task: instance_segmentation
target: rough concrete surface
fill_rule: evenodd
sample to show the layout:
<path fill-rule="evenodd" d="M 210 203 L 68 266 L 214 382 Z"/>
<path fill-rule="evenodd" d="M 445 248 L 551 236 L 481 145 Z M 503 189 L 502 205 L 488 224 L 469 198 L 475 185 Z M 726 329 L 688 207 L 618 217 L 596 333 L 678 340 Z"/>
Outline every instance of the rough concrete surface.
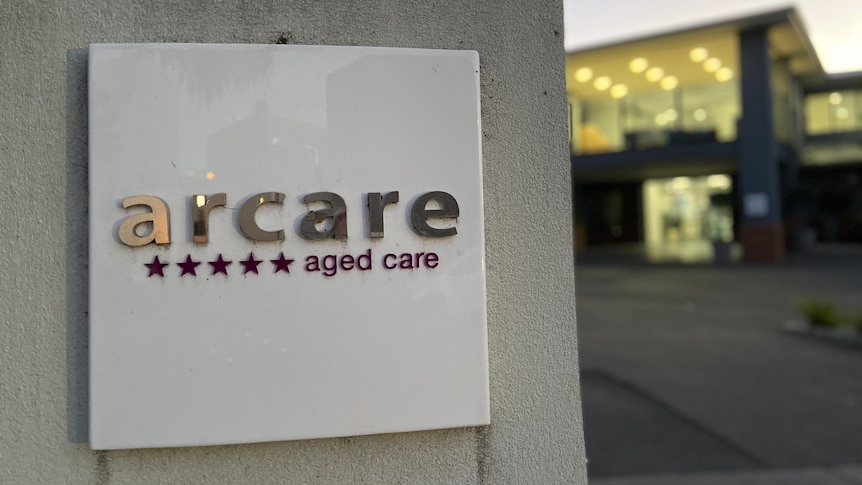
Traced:
<path fill-rule="evenodd" d="M 562 4 L 557 1 L 522 2 L 328 1 L 45 1 L 0 1 L 0 185 L 0 225 L 5 243 L 0 254 L 0 367 L 0 483 L 131 483 L 586 483 L 576 352 L 570 194 L 562 39 Z M 482 105 L 492 422 L 490 427 L 337 439 L 198 448 L 92 452 L 87 445 L 87 126 L 86 99 L 87 45 L 100 42 L 274 43 L 281 34 L 295 44 L 357 45 L 478 50 L 482 65 Z"/>

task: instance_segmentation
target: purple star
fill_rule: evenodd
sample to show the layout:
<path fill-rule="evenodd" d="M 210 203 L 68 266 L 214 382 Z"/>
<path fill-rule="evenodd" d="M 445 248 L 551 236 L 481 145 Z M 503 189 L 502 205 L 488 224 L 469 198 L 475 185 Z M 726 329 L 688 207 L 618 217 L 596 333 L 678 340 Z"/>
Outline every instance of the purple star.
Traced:
<path fill-rule="evenodd" d="M 282 270 L 289 273 L 289 265 L 295 260 L 291 259 L 286 259 L 283 254 L 283 252 L 280 252 L 278 259 L 271 260 L 275 267 L 274 274 Z"/>
<path fill-rule="evenodd" d="M 153 277 L 151 276 L 156 275 L 160 277 L 164 277 L 163 270 L 164 267 L 168 266 L 168 263 L 162 263 L 157 255 L 154 258 L 152 263 L 145 263 L 145 266 L 149 269 L 148 277 Z"/>
<path fill-rule="evenodd" d="M 245 260 L 241 260 L 240 262 L 244 267 L 243 275 L 244 274 L 251 272 L 258 274 L 258 266 L 263 260 L 256 260 L 254 257 L 253 252 L 250 252 L 248 258 Z"/>
<path fill-rule="evenodd" d="M 185 276 L 183 275 L 190 274 L 196 277 L 196 272 L 195 267 L 202 263 L 192 260 L 189 254 L 184 262 L 176 264 L 182 268 L 180 276 Z"/>
<path fill-rule="evenodd" d="M 208 262 L 212 267 L 212 275 L 222 273 L 227 276 L 228 275 L 227 268 L 228 265 L 232 264 L 232 261 L 224 260 L 221 254 L 219 254 L 217 260 Z"/>

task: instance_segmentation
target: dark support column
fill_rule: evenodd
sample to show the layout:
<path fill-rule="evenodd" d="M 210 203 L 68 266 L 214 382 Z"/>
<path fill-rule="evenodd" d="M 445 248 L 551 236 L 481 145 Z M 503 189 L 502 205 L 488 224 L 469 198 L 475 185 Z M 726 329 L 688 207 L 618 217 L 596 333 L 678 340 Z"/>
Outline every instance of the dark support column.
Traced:
<path fill-rule="evenodd" d="M 739 189 L 741 222 L 739 238 L 744 250 L 746 262 L 778 263 L 784 259 L 784 240 L 781 211 L 779 152 L 774 130 L 772 89 L 770 82 L 770 59 L 768 51 L 767 28 L 760 28 L 740 33 L 740 55 L 741 85 L 743 115 L 739 125 L 738 141 L 739 147 Z"/>

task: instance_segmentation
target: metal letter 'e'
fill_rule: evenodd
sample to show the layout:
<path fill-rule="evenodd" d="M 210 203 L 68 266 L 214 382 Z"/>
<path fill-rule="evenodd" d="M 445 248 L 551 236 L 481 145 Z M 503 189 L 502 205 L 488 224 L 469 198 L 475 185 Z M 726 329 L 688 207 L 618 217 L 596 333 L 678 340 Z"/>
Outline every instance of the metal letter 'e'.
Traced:
<path fill-rule="evenodd" d="M 432 218 L 455 218 L 459 217 L 459 207 L 457 202 L 453 196 L 445 192 L 437 191 L 426 193 L 417 198 L 411 209 L 411 220 L 415 231 L 421 235 L 431 237 L 442 237 L 451 236 L 457 234 L 457 228 L 453 227 L 439 229 L 432 227 L 427 223 L 427 219 Z M 440 205 L 440 209 L 427 210 L 426 206 L 432 199 Z"/>

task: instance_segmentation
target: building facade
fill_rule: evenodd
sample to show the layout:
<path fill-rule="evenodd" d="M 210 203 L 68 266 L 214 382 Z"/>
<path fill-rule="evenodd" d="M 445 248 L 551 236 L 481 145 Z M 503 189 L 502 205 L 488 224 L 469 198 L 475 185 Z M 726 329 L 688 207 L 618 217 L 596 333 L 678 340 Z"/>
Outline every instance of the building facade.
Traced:
<path fill-rule="evenodd" d="M 797 13 L 790 9 L 567 54 L 567 80 L 571 121 L 572 170 L 576 201 L 576 243 L 580 249 L 624 242 L 642 245 L 650 258 L 685 261 L 718 258 L 731 246 L 740 247 L 747 262 L 780 262 L 787 248 L 802 247 L 814 240 L 862 242 L 862 201 L 859 194 L 862 167 L 862 75 L 829 76 L 823 70 Z"/>

